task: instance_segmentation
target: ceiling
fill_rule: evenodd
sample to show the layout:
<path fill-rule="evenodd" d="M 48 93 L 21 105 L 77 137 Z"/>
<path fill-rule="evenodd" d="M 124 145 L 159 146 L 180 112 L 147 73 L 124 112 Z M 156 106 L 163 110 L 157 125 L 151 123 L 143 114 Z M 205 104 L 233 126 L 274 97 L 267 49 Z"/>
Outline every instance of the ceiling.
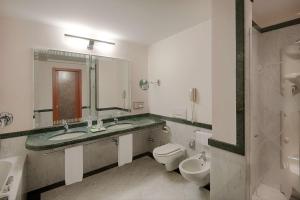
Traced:
<path fill-rule="evenodd" d="M 253 7 L 253 20 L 262 28 L 263 28 L 280 23 L 288 21 L 293 19 L 300 18 L 300 0 L 254 0 Z"/>
<path fill-rule="evenodd" d="M 68 27 L 77 27 L 78 33 L 83 30 L 87 30 L 91 32 L 104 33 L 101 35 L 110 35 L 111 39 L 122 40 L 145 44 L 151 44 L 162 39 L 209 19 L 210 17 L 210 0 L 46 0 L 0 0 L 0 16 L 4 16 L 20 18 L 39 22 L 65 28 Z M 94 38 L 98 40 L 103 38 Z"/>

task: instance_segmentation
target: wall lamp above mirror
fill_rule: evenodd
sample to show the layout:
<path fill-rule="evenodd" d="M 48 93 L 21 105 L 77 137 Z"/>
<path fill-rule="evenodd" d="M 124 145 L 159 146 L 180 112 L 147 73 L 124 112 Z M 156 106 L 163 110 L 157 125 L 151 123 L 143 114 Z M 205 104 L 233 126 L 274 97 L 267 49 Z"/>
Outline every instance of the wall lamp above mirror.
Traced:
<path fill-rule="evenodd" d="M 64 34 L 64 36 L 74 38 L 85 40 L 89 41 L 87 48 L 89 50 L 93 50 L 95 42 L 97 42 L 111 45 L 115 45 L 115 43 L 101 40 L 94 39 L 85 37 L 77 36 L 69 34 Z"/>

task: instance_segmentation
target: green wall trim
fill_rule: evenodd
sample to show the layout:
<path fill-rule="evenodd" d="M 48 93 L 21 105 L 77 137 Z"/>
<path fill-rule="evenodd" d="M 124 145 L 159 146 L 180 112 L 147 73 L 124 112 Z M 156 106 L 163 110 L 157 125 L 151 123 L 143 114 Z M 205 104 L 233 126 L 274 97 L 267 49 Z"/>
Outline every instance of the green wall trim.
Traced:
<path fill-rule="evenodd" d="M 52 127 L 47 127 L 39 128 L 28 130 L 12 132 L 5 133 L 1 133 L 0 135 L 0 139 L 7 139 L 17 137 L 27 136 L 30 135 L 37 134 L 45 132 L 57 131 L 63 129 L 63 126 L 50 126 Z M 81 122 L 77 123 L 69 124 L 69 128 L 74 128 L 84 126 L 88 125 L 87 124 L 87 122 Z"/>
<path fill-rule="evenodd" d="M 236 22 L 236 145 L 231 144 L 213 139 L 209 139 L 209 145 L 218 148 L 235 153 L 242 155 L 245 155 L 245 23 L 244 0 L 236 0 L 236 17 L 235 15 Z"/>
<path fill-rule="evenodd" d="M 63 129 L 63 126 L 59 125 L 60 126 L 51 126 L 47 127 L 39 128 L 28 130 L 12 132 L 4 133 L 0 134 L 0 139 L 7 139 L 17 137 L 27 136 L 30 135 L 37 134 L 45 132 L 57 131 Z M 143 114 L 131 115 L 118 117 L 119 120 L 124 120 L 133 118 L 138 117 L 142 117 L 149 116 L 149 113 L 145 113 Z M 74 128 L 78 127 L 87 126 L 87 122 L 80 122 L 76 123 L 73 123 L 69 124 L 69 128 Z M 110 119 L 103 119 L 103 121 L 104 123 L 113 121 L 113 118 L 108 118 Z M 93 124 L 96 124 L 97 122 L 98 121 L 93 121 Z"/>
<path fill-rule="evenodd" d="M 212 139 L 209 139 L 208 144 L 211 146 L 224 150 L 234 153 L 242 155 L 244 155 L 244 153 L 243 148 L 241 148 L 235 145 L 231 144 L 216 140 Z"/>
<path fill-rule="evenodd" d="M 207 124 L 198 122 L 192 122 L 188 120 L 172 117 L 169 117 L 155 114 L 150 114 L 150 116 L 155 117 L 161 118 L 161 119 L 174 122 L 187 125 L 203 128 L 207 129 L 212 130 L 212 126 L 211 124 Z"/>
<path fill-rule="evenodd" d="M 192 122 L 187 120 L 159 115 L 147 113 L 141 113 L 143 114 L 130 115 L 118 117 L 119 120 L 125 120 L 138 117 L 152 117 L 159 118 L 163 120 L 171 121 L 183 124 L 188 125 L 199 127 L 212 130 L 212 125 L 203 123 L 196 122 L 192 123 Z M 0 139 L 7 139 L 17 137 L 27 136 L 41 133 L 46 132 L 57 131 L 63 129 L 63 126 L 54 126 L 50 127 L 47 127 L 34 129 L 21 131 L 12 132 L 4 133 L 0 134 Z M 78 127 L 87 126 L 87 122 L 81 122 L 77 123 L 69 124 L 69 128 L 74 128 Z M 111 118 L 103 119 L 104 124 L 105 123 L 111 122 L 115 119 Z M 97 121 L 93 121 L 93 125 L 97 123 Z"/>
<path fill-rule="evenodd" d="M 300 18 L 296 18 L 298 19 L 295 19 L 284 22 L 277 24 L 276 24 L 266 27 L 263 28 L 258 25 L 258 24 L 253 21 L 252 24 L 252 25 L 258 32 L 263 33 L 264 33 L 280 29 L 296 25 L 300 24 Z"/>
<path fill-rule="evenodd" d="M 252 21 L 252 27 L 256 29 L 258 32 L 262 33 L 262 28 L 254 21 Z"/>
<path fill-rule="evenodd" d="M 283 28 L 285 28 L 291 26 L 300 24 L 300 18 L 298 18 L 296 19 L 284 22 L 270 26 L 262 28 L 261 27 L 261 32 L 263 33 L 276 30 Z"/>
<path fill-rule="evenodd" d="M 96 111 L 104 111 L 113 110 L 117 110 L 129 112 L 132 110 L 118 107 L 106 107 L 104 108 L 96 108 Z"/>

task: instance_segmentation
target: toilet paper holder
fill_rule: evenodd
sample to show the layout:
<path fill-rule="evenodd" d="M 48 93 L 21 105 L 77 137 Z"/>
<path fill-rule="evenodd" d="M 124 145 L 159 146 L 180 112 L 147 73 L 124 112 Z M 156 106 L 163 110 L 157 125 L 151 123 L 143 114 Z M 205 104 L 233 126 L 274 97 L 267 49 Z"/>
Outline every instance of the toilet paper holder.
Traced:
<path fill-rule="evenodd" d="M 170 127 L 166 125 L 164 127 L 163 125 L 162 132 L 167 134 L 170 133 Z"/>

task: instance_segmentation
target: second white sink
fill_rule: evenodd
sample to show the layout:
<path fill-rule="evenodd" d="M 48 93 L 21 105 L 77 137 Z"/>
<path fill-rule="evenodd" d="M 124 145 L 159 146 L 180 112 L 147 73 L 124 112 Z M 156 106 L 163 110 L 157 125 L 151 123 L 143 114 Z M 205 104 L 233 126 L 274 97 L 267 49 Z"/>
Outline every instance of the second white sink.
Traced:
<path fill-rule="evenodd" d="M 130 123 L 121 123 L 117 124 L 119 123 L 115 124 L 109 125 L 105 128 L 108 130 L 121 129 L 126 129 L 131 128 L 134 126 Z"/>
<path fill-rule="evenodd" d="M 85 134 L 86 134 L 86 132 L 80 131 L 77 132 L 65 133 L 54 136 L 49 139 L 50 140 L 56 141 L 60 140 L 73 139 L 81 136 Z"/>

